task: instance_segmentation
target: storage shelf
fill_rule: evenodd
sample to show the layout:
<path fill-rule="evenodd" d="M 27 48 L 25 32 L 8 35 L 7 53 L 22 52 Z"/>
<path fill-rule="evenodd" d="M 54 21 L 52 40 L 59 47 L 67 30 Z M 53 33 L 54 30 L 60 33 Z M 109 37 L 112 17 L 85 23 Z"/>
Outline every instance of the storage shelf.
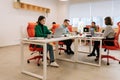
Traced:
<path fill-rule="evenodd" d="M 19 2 L 14 2 L 14 8 L 21 9 L 29 10 L 41 12 L 50 13 L 50 9 L 48 8 L 38 6 L 30 4 Z"/>

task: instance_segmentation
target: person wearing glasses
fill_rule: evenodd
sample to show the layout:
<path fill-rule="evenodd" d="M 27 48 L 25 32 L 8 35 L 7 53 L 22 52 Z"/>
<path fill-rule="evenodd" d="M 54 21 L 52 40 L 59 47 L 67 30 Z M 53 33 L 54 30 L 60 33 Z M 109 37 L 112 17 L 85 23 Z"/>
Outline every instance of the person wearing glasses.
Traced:
<path fill-rule="evenodd" d="M 64 42 L 64 43 L 66 46 L 65 54 L 66 53 L 69 55 L 74 54 L 74 53 L 71 48 L 71 47 L 73 40 L 71 39 L 67 40 L 61 41 Z M 70 20 L 66 19 L 65 19 L 63 23 L 60 27 L 63 28 L 64 32 L 63 34 L 66 36 L 66 34 L 69 34 L 70 33 L 69 28 L 68 30 Z"/>

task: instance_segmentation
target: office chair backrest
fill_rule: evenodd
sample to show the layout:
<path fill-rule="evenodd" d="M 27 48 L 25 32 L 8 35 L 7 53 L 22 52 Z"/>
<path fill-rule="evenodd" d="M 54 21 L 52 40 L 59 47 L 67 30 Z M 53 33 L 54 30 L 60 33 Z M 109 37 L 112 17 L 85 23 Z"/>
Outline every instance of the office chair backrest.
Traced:
<path fill-rule="evenodd" d="M 115 36 L 116 40 L 118 40 L 120 32 L 120 22 L 117 23 L 118 27 L 118 30 Z"/>
<path fill-rule="evenodd" d="M 116 34 L 115 35 L 115 41 L 114 39 L 115 46 L 116 46 L 120 48 L 119 41 L 118 43 L 120 32 L 120 22 L 117 23 L 118 27 L 118 30 Z"/>
<path fill-rule="evenodd" d="M 29 21 L 27 28 L 27 32 L 29 37 L 35 37 L 35 27 L 37 24 L 38 23 L 30 22 Z"/>
<path fill-rule="evenodd" d="M 69 31 L 72 32 L 73 32 L 72 27 L 72 25 L 69 25 L 68 28 Z"/>
<path fill-rule="evenodd" d="M 84 27 L 89 28 L 91 27 L 91 25 L 87 25 Z"/>
<path fill-rule="evenodd" d="M 53 24 L 52 29 L 51 29 L 54 34 L 55 32 L 55 30 L 61 26 L 58 24 Z"/>
<path fill-rule="evenodd" d="M 30 22 L 29 21 L 27 28 L 28 37 L 35 37 L 35 27 L 37 24 L 38 23 Z M 31 51 L 35 51 L 36 50 L 36 46 L 34 44 L 30 44 L 29 47 L 30 52 Z"/>

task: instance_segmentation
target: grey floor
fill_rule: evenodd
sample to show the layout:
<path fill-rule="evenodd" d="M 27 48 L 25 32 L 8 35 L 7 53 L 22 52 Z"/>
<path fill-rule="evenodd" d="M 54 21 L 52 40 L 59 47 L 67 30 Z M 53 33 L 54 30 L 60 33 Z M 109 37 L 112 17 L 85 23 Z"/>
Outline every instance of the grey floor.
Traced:
<path fill-rule="evenodd" d="M 47 80 L 120 80 L 120 64 L 118 64 L 118 62 L 111 60 L 110 61 L 111 64 L 108 67 L 106 64 L 106 59 L 104 59 L 103 58 L 101 67 L 89 66 L 90 65 L 80 64 L 73 63 L 57 60 L 56 60 L 60 66 L 59 68 L 56 68 L 48 66 L 48 74 Z M 8 46 L 10 47 L 6 47 L 0 48 L 0 80 L 40 80 L 38 79 L 21 73 L 20 58 L 20 46 Z M 36 61 L 33 61 L 29 64 L 26 63 L 26 59 L 30 57 L 31 57 L 30 53 L 27 46 L 26 46 L 24 50 L 25 50 L 25 69 L 37 74 L 42 74 L 42 70 L 43 68 L 42 64 L 38 67 L 35 62 Z M 79 52 L 79 56 L 80 60 L 84 60 L 90 62 L 88 61 L 95 63 L 93 58 L 88 58 L 84 57 L 88 54 L 80 54 Z M 111 53 L 119 58 L 120 58 L 120 51 L 111 51 Z M 63 52 L 62 55 L 59 57 L 66 57 L 68 58 Z M 81 47 L 82 50 L 87 49 L 87 47 Z M 85 58 L 80 58 L 83 57 Z M 72 57 L 68 57 L 70 58 Z"/>

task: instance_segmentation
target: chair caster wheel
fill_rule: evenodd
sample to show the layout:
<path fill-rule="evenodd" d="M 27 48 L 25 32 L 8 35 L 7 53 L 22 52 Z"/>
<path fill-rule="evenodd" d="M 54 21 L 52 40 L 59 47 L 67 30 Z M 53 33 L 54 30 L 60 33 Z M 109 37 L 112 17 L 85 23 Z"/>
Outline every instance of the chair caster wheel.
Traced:
<path fill-rule="evenodd" d="M 120 62 L 119 63 L 120 65 Z"/>
<path fill-rule="evenodd" d="M 97 59 L 95 59 L 95 62 L 99 60 Z"/>
<path fill-rule="evenodd" d="M 29 59 L 28 61 L 27 59 L 27 63 L 30 63 Z"/>
<path fill-rule="evenodd" d="M 40 66 L 39 62 L 37 65 L 38 66 Z"/>
<path fill-rule="evenodd" d="M 58 54 L 61 55 L 61 53 Z"/>
<path fill-rule="evenodd" d="M 99 60 L 97 57 L 95 60 L 95 62 Z"/>
<path fill-rule="evenodd" d="M 110 65 L 108 62 L 107 65 Z"/>

